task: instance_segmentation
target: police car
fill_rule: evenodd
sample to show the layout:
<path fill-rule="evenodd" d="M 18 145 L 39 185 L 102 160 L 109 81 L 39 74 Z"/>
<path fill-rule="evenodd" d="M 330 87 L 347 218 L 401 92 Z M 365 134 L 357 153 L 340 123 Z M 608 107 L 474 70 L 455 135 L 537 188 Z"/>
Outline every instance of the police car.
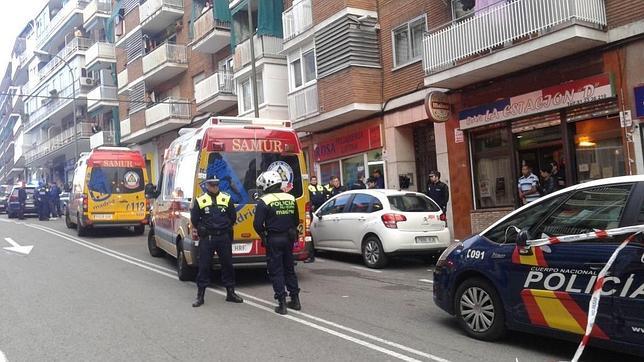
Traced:
<path fill-rule="evenodd" d="M 439 258 L 434 272 L 433 299 L 440 308 L 457 317 L 461 326 L 469 336 L 488 341 L 500 338 L 507 329 L 525 331 L 578 341 L 585 332 L 592 289 L 599 273 L 617 247 L 629 235 L 532 247 L 523 246 L 527 240 L 573 235 L 644 224 L 644 176 L 639 175 L 598 180 L 566 188 L 522 207 L 503 218 L 482 232 L 462 242 L 452 244 Z M 641 236 L 634 239 L 619 253 L 604 282 L 595 325 L 590 336 L 589 344 L 644 355 L 644 244 Z"/>

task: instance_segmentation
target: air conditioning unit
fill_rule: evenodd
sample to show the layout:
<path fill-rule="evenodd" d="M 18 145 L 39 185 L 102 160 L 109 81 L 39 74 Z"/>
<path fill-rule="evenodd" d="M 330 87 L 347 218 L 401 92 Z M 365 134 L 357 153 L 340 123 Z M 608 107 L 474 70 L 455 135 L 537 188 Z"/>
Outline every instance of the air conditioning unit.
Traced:
<path fill-rule="evenodd" d="M 80 82 L 81 86 L 92 86 L 96 83 L 94 79 L 89 77 L 80 77 Z"/>

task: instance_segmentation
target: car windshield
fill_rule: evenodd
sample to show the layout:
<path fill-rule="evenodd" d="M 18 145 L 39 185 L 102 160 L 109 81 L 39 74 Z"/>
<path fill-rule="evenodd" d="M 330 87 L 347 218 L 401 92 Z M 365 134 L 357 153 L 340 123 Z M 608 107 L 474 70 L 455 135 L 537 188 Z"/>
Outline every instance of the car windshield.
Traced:
<path fill-rule="evenodd" d="M 121 194 L 134 193 L 143 191 L 144 186 L 143 177 L 143 172 L 141 168 L 107 167 L 93 167 L 91 173 L 88 185 L 89 191 L 96 192 L 103 194 Z"/>
<path fill-rule="evenodd" d="M 388 196 L 388 199 L 391 206 L 392 210 L 407 212 L 436 212 L 440 210 L 438 206 L 435 203 L 425 196 L 416 194 L 406 194 L 402 195 Z"/>
<path fill-rule="evenodd" d="M 302 196 L 302 182 L 298 156 L 294 154 L 264 153 L 253 152 L 215 152 L 209 154 L 208 162 L 207 177 L 216 176 L 220 180 L 220 190 L 231 195 L 234 203 L 238 204 L 255 203 L 255 195 L 259 193 L 256 184 L 257 177 L 263 172 L 269 170 L 276 170 L 283 178 L 282 188 L 297 198 Z"/>

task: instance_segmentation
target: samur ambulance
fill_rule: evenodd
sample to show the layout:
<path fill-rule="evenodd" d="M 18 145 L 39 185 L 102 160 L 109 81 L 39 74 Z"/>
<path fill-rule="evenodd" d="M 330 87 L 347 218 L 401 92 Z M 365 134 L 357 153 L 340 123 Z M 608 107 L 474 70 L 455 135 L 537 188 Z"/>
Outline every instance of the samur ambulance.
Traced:
<path fill-rule="evenodd" d="M 132 227 L 136 234 L 143 234 L 149 218 L 149 203 L 145 197 L 145 186 L 148 182 L 145 161 L 140 152 L 120 147 L 100 147 L 90 152 L 82 154 L 76 165 L 70 195 L 69 205 L 66 209 L 65 220 L 67 228 L 76 228 L 79 236 L 85 235 L 90 228 L 111 227 Z"/>
<path fill-rule="evenodd" d="M 294 196 L 298 204 L 300 222 L 299 235 L 293 252 L 297 260 L 305 260 L 308 256 L 310 206 L 306 189 L 307 174 L 304 158 L 296 132 L 290 126 L 290 122 L 234 117 L 213 117 L 199 128 L 184 128 L 179 131 L 179 136 L 165 152 L 162 172 L 158 184 L 150 188 L 147 195 L 154 200 L 147 246 L 151 255 L 157 257 L 167 254 L 177 258 L 178 277 L 182 280 L 194 279 L 198 259 L 197 232 L 190 224 L 190 208 L 193 199 L 204 193 L 201 183 L 208 178 L 217 177 L 220 181 L 220 190 L 230 195 L 236 208 L 237 220 L 234 226 L 233 253 L 233 262 L 236 267 L 266 267 L 266 250 L 252 226 L 256 204 L 263 191 L 256 187 L 256 178 L 264 171 L 275 170 L 283 177 L 282 189 Z M 218 267 L 218 258 L 214 255 L 213 267 Z"/>

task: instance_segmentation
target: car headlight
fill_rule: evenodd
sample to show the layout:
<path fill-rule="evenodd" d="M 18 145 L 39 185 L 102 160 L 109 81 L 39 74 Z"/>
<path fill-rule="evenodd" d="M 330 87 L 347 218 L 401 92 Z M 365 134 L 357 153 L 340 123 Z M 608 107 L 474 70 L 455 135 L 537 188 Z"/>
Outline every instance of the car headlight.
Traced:
<path fill-rule="evenodd" d="M 463 246 L 462 242 L 458 241 L 458 242 L 451 243 L 443 252 L 440 256 L 436 264 L 436 267 L 443 267 L 448 265 L 447 259 L 450 254 L 455 250 Z"/>

